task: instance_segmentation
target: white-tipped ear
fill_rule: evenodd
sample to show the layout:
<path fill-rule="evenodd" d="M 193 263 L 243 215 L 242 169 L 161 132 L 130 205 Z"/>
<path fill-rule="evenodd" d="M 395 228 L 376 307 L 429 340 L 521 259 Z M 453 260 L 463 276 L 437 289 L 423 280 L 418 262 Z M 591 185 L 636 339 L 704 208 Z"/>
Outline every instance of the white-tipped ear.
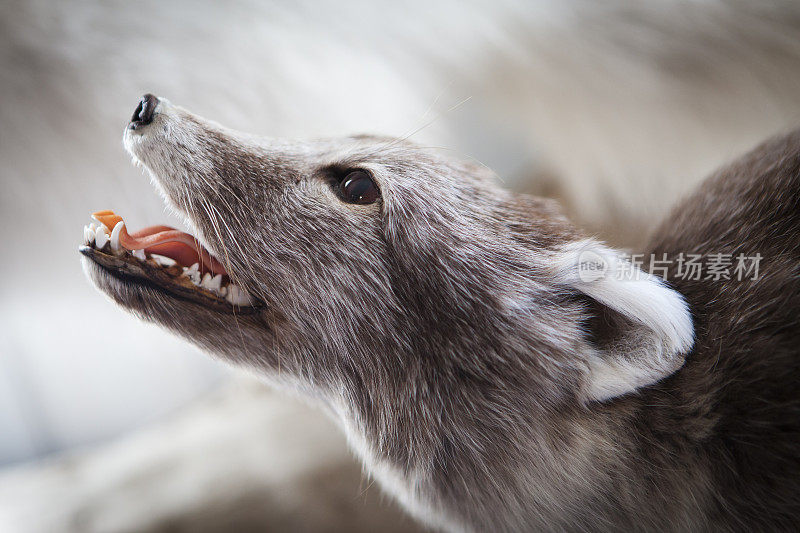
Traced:
<path fill-rule="evenodd" d="M 595 345 L 587 360 L 589 370 L 585 393 L 587 400 L 604 400 L 624 394 L 659 381 L 679 369 L 694 341 L 693 323 L 686 302 L 680 294 L 666 286 L 662 280 L 635 267 L 620 253 L 595 241 L 587 240 L 568 244 L 558 256 L 556 266 L 558 282 L 567 285 L 592 299 L 610 315 L 604 320 L 602 340 Z"/>

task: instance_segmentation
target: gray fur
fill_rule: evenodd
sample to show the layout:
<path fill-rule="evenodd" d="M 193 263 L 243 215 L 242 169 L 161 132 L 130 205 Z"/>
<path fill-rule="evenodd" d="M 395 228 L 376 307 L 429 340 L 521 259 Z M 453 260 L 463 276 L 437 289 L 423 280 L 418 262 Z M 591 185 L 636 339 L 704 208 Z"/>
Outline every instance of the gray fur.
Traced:
<path fill-rule="evenodd" d="M 398 140 L 365 136 L 296 143 L 247 136 L 210 123 L 162 100 L 155 120 L 143 133 L 126 131 L 126 147 L 149 172 L 171 206 L 183 215 L 236 281 L 266 305 L 258 315 L 228 315 L 173 298 L 145 284 L 119 278 L 86 260 L 87 273 L 101 289 L 134 314 L 166 327 L 212 353 L 316 399 L 338 419 L 370 472 L 416 516 L 431 526 L 455 531 L 733 529 L 763 525 L 787 528 L 798 521 L 797 395 L 784 389 L 743 426 L 741 411 L 726 407 L 733 368 L 742 364 L 766 375 L 782 375 L 781 388 L 797 380 L 797 334 L 797 210 L 783 219 L 795 244 L 782 252 L 782 293 L 776 294 L 795 314 L 778 313 L 775 302 L 755 302 L 748 310 L 748 324 L 771 323 L 762 340 L 776 346 L 754 363 L 754 352 L 744 348 L 757 338 L 737 321 L 744 312 L 724 289 L 713 299 L 698 298 L 694 285 L 677 285 L 701 323 L 693 352 L 692 325 L 681 296 L 649 276 L 641 284 L 643 302 L 626 303 L 627 287 L 612 285 L 604 292 L 573 279 L 573 245 L 613 253 L 572 226 L 551 201 L 511 193 L 499 187 L 489 171 Z M 369 169 L 381 188 L 382 199 L 369 206 L 342 203 L 331 188 L 331 172 L 351 168 Z M 665 229 L 670 250 L 718 245 L 719 232 L 708 231 L 703 240 L 693 237 L 691 220 L 685 231 Z M 738 212 L 736 195 L 722 192 L 718 196 L 720 225 Z M 798 204 L 797 175 L 768 184 L 774 188 L 790 187 L 783 200 Z M 760 219 L 744 217 L 740 240 L 768 230 Z M 750 443 L 758 441 L 764 469 L 747 463 Z M 759 390 L 743 387 L 741 406 L 758 405 Z M 792 137 L 788 155 L 796 166 L 800 145 Z M 748 199 L 751 203 L 783 201 L 766 194 Z M 674 217 L 691 218 L 696 208 L 690 203 Z M 614 387 L 602 387 L 613 372 L 623 375 Z M 592 400 L 597 379 L 607 401 Z M 773 369 L 764 357 L 775 357 L 782 367 Z"/>

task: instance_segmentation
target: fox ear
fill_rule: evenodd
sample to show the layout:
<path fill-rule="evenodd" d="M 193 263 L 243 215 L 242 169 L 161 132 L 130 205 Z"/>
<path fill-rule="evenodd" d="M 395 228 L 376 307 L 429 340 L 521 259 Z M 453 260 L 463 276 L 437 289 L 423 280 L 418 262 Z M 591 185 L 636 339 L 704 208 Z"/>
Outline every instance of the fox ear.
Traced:
<path fill-rule="evenodd" d="M 592 317 L 586 323 L 587 339 L 592 347 L 587 357 L 588 377 L 583 393 L 586 400 L 607 400 L 652 384 L 672 374 L 683 365 L 686 353 L 691 349 L 694 339 L 692 320 L 686 302 L 680 294 L 666 286 L 662 280 L 635 267 L 619 252 L 592 240 L 587 240 L 568 244 L 557 257 L 556 265 L 558 281 L 585 296 Z"/>

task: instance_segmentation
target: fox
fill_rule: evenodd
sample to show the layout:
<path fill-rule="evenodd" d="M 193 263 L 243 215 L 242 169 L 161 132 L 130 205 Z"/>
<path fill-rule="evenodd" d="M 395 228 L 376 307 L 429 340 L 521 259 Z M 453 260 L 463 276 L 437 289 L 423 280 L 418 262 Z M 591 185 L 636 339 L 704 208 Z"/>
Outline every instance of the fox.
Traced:
<path fill-rule="evenodd" d="M 191 234 L 160 225 L 131 232 L 113 211 L 97 211 L 80 247 L 84 272 L 98 289 L 131 314 L 166 328 L 221 360 L 253 371 L 269 383 L 307 396 L 338 422 L 368 473 L 415 518 L 432 529 L 448 531 L 793 530 L 800 520 L 800 131 L 773 138 L 711 176 L 673 209 L 651 237 L 640 262 L 571 224 L 555 201 L 508 191 L 488 168 L 397 138 L 367 135 L 297 142 L 254 136 L 229 129 L 149 93 L 140 100 L 122 139 L 135 164 L 142 166 L 167 205 L 185 220 Z M 759 257 L 758 271 L 686 277 L 681 261 L 655 269 L 658 257 Z"/>

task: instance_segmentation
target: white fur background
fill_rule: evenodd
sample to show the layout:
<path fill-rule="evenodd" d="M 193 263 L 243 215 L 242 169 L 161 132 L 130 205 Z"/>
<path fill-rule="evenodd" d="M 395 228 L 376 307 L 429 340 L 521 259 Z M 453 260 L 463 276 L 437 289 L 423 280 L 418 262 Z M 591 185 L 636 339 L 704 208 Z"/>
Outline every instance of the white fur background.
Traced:
<path fill-rule="evenodd" d="M 396 2 L 102 2 L 15 0 L 0 3 L 0 232 L 4 251 L 0 273 L 0 463 L 10 470 L 0 476 L 0 531 L 128 531 L 176 526 L 212 532 L 235 524 L 273 524 L 274 528 L 369 530 L 384 522 L 404 530 L 394 509 L 361 492 L 366 487 L 335 429 L 314 410 L 231 377 L 233 372 L 157 329 L 140 324 L 105 301 L 83 279 L 76 250 L 89 212 L 110 208 L 123 215 L 131 227 L 170 221 L 150 185 L 121 149 L 121 133 L 142 92 L 152 92 L 226 125 L 271 136 L 309 137 L 367 132 L 404 136 L 475 158 L 494 169 L 510 187 L 559 195 L 574 216 L 619 245 L 637 245 L 672 203 L 710 170 L 765 137 L 799 124 L 800 112 L 800 7 L 789 1 L 730 1 L 594 2 L 577 0 Z"/>

